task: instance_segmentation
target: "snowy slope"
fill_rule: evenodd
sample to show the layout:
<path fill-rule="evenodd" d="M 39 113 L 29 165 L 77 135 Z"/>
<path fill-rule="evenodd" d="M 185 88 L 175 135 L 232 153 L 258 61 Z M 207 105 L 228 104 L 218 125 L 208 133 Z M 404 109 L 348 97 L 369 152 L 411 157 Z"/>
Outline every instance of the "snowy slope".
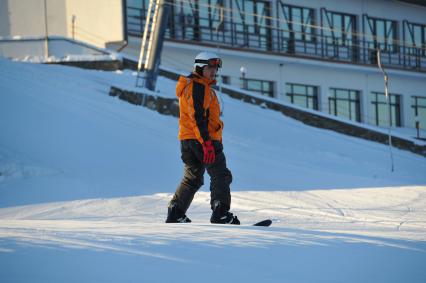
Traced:
<path fill-rule="evenodd" d="M 182 172 L 177 135 L 177 119 L 131 105 L 107 95 L 110 85 L 133 85 L 134 77 L 131 72 L 98 72 L 66 67 L 17 63 L 0 59 L 0 208 L 0 276 L 4 282 L 175 282 L 339 282 L 426 282 L 426 236 L 426 159 L 411 153 L 394 149 L 396 172 L 390 173 L 387 146 L 310 127 L 276 113 L 223 96 L 225 107 L 225 123 L 224 144 L 228 164 L 234 175 L 232 210 L 247 224 L 270 216 L 275 220 L 271 228 L 213 226 L 209 224 L 208 185 L 197 195 L 188 213 L 195 223 L 188 225 L 163 225 L 167 202 L 180 180 Z M 174 82 L 160 77 L 159 88 L 161 95 L 174 96 Z"/>
<path fill-rule="evenodd" d="M 111 84 L 134 84 L 134 77 L 129 73 L 112 73 L 83 70 L 58 66 L 36 65 L 1 61 L 0 76 L 1 83 L 0 122 L 1 139 L 0 144 L 4 188 L 0 206 L 92 197 L 107 197 L 146 194 L 162 192 L 173 192 L 181 176 L 182 168 L 177 138 L 177 119 L 127 104 L 107 95 Z M 426 159 L 404 151 L 394 150 L 396 173 L 391 173 L 389 169 L 389 152 L 386 146 L 303 125 L 278 113 L 240 102 L 223 96 L 225 107 L 225 123 L 224 144 L 229 166 L 234 176 L 233 190 L 282 190 L 352 188 L 410 185 L 424 185 L 426 181 Z M 163 93 L 174 93 L 174 82 L 164 79 L 158 83 Z"/>

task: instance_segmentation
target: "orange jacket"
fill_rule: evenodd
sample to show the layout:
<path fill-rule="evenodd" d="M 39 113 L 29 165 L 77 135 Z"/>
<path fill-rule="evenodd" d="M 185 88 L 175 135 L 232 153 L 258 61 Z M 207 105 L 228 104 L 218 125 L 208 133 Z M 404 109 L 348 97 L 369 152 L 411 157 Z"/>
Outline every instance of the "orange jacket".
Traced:
<path fill-rule="evenodd" d="M 191 73 L 188 77 L 180 76 L 176 88 L 176 94 L 179 99 L 180 116 L 179 119 L 179 140 L 196 139 L 201 143 L 203 143 L 208 140 L 213 140 L 222 141 L 222 132 L 224 124 L 220 119 L 220 106 L 216 94 L 210 86 L 216 84 L 215 80 L 211 81 L 195 73 Z"/>

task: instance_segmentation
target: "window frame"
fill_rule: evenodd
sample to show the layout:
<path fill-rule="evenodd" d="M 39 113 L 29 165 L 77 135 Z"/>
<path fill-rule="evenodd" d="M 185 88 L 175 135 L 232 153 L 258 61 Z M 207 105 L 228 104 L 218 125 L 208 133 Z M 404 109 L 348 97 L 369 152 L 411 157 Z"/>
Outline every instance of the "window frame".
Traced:
<path fill-rule="evenodd" d="M 286 87 L 285 97 L 290 97 L 290 101 L 292 104 L 299 105 L 294 102 L 294 98 L 295 96 L 300 97 L 305 97 L 305 108 L 314 110 L 319 111 L 319 103 L 318 105 L 319 97 L 319 90 L 318 92 L 319 87 L 314 85 L 309 85 L 297 83 L 286 83 L 285 87 Z M 303 87 L 304 89 L 304 93 L 306 94 L 295 93 L 294 91 L 294 87 Z M 309 99 L 312 99 L 312 103 L 313 107 L 309 107 Z M 312 95 L 310 95 L 308 89 L 312 87 Z M 291 92 L 287 92 L 287 87 L 291 87 Z"/>
<path fill-rule="evenodd" d="M 351 39 L 352 43 L 350 46 L 354 46 L 359 47 L 355 45 L 357 45 L 358 37 L 358 22 L 357 15 L 348 13 L 324 9 L 324 10 L 321 11 L 324 12 L 327 20 L 329 14 L 331 17 L 333 22 L 333 26 L 334 26 L 334 16 L 336 15 L 340 16 L 341 20 L 346 18 L 347 17 L 350 19 L 352 27 L 351 32 Z M 346 44 L 347 36 L 348 32 L 346 30 L 346 26 L 341 26 L 339 33 L 340 37 L 336 37 L 337 41 L 342 40 L 343 45 L 342 43 L 338 45 L 343 46 L 350 47 Z M 328 25 L 328 22 L 323 20 L 322 27 L 322 28 L 326 28 L 324 25 L 325 21 Z M 334 27 L 332 27 L 331 28 L 329 24 L 327 28 L 334 29 Z M 334 37 L 333 32 L 330 33 L 333 35 L 333 39 Z M 346 23 L 346 20 L 343 21 Z"/>
<path fill-rule="evenodd" d="M 365 31 L 364 37 L 367 41 L 372 40 L 372 43 L 374 43 L 374 49 L 377 49 L 378 46 L 380 46 L 381 51 L 394 54 L 400 52 L 398 43 L 399 39 L 399 29 L 398 20 L 389 19 L 378 17 L 372 17 L 368 15 L 365 15 L 366 22 L 369 29 Z M 392 43 L 390 44 L 388 43 L 389 39 L 386 28 L 388 22 L 395 26 L 392 30 L 392 39 L 391 37 Z M 381 21 L 384 23 L 384 27 L 383 34 L 378 35 L 377 30 L 377 22 Z M 370 21 L 373 21 L 373 26 L 372 26 Z M 383 40 L 383 42 L 378 40 L 378 39 Z M 391 46 L 391 48 L 387 47 Z"/>
<path fill-rule="evenodd" d="M 281 1 L 277 1 L 277 18 L 284 20 L 287 27 L 283 27 L 279 21 L 278 25 L 278 29 L 289 33 L 288 37 L 282 35 L 282 39 L 288 39 L 293 40 L 296 42 L 317 43 L 317 29 L 315 28 L 316 22 L 316 9 L 309 7 L 294 5 L 285 3 L 283 0 L 279 0 Z M 301 12 L 303 18 L 297 21 L 302 27 L 301 30 L 302 36 L 303 37 L 299 38 L 294 35 L 301 32 L 294 30 L 293 26 L 293 22 L 295 22 L 293 18 L 293 9 L 299 9 Z M 308 26 L 309 31 L 308 33 L 304 27 L 307 25 L 304 21 L 306 19 L 303 17 L 306 11 L 310 20 Z M 286 17 L 285 8 L 289 8 L 288 13 L 289 18 Z M 306 34 L 309 34 L 310 39 L 308 41 L 306 38 Z M 280 15 L 284 15 L 283 19 Z"/>
<path fill-rule="evenodd" d="M 391 93 L 389 94 L 390 98 L 391 118 L 390 124 L 391 126 L 400 127 L 402 126 L 401 114 L 402 104 L 402 95 L 400 94 Z M 372 103 L 374 107 L 375 121 L 375 125 L 380 126 L 389 126 L 388 124 L 384 125 L 383 124 L 379 118 L 379 105 L 385 105 L 387 106 L 385 93 L 381 92 L 371 91 L 372 96 L 373 94 L 374 100 L 372 99 L 371 103 Z M 386 100 L 382 101 L 378 100 L 379 95 L 384 96 Z M 392 112 L 393 114 L 392 107 L 395 107 L 395 117 L 393 117 Z M 394 97 L 396 102 L 392 102 L 392 97 Z M 395 118 L 395 124 L 392 123 Z M 389 112 L 385 114 L 389 115 Z"/>
<path fill-rule="evenodd" d="M 409 45 L 408 46 L 408 47 L 417 48 L 420 50 L 420 56 L 422 57 L 426 57 L 426 24 L 412 22 L 405 20 L 403 23 L 404 43 Z M 410 35 L 415 35 L 410 32 L 410 28 L 414 28 L 412 27 L 420 27 L 421 29 L 421 46 L 416 46 L 412 36 Z M 408 42 L 407 39 L 411 39 L 411 42 Z M 406 34 L 407 32 L 408 36 L 407 38 Z"/>
<path fill-rule="evenodd" d="M 411 107 L 413 108 L 414 112 L 414 121 L 417 121 L 416 120 L 415 117 L 418 116 L 418 110 L 419 108 L 426 109 L 426 100 L 426 96 L 412 96 L 412 99 L 414 99 L 414 104 L 413 101 Z M 418 99 L 420 99 L 425 100 L 425 104 L 423 105 L 418 105 Z M 420 128 L 422 129 L 426 129 L 426 123 L 420 123 Z M 426 114 L 424 119 L 426 120 Z M 415 126 L 415 122 L 414 123 L 414 127 Z"/>
<path fill-rule="evenodd" d="M 339 110 L 337 106 L 338 101 L 347 101 L 348 105 L 349 120 L 358 122 L 362 122 L 361 111 L 361 91 L 353 89 L 335 88 L 330 88 L 329 98 L 329 113 L 338 117 L 348 118 L 348 117 L 339 115 Z M 347 92 L 348 98 L 343 99 L 337 97 L 337 91 L 342 91 Z M 352 113 L 352 107 L 355 103 L 355 113 Z M 356 98 L 352 100 L 352 94 L 355 94 Z M 331 107 L 333 104 L 334 108 Z M 353 118 L 354 115 L 354 120 Z"/>
<path fill-rule="evenodd" d="M 262 95 L 274 98 L 274 88 L 275 82 L 273 81 L 257 79 L 254 79 L 242 77 L 241 79 L 240 77 L 240 84 L 242 89 L 249 91 L 258 93 Z M 256 82 L 260 83 L 261 87 L 259 88 L 255 88 L 249 87 L 250 83 L 256 83 Z M 264 90 L 266 89 L 265 84 L 269 85 L 269 90 Z"/>

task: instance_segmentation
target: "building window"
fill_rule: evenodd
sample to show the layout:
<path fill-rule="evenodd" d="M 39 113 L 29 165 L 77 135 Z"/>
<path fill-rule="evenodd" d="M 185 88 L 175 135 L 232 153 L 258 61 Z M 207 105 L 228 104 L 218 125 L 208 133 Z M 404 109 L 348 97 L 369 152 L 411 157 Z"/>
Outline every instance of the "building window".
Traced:
<path fill-rule="evenodd" d="M 241 87 L 246 90 L 259 93 L 266 96 L 273 97 L 274 83 L 273 81 L 269 81 L 253 79 L 242 78 L 240 79 L 241 85 Z"/>
<path fill-rule="evenodd" d="M 356 90 L 343 89 L 331 88 L 330 91 L 329 104 L 330 114 L 337 116 L 342 117 L 359 122 L 361 122 L 360 107 L 360 92 Z"/>
<path fill-rule="evenodd" d="M 384 93 L 372 92 L 372 97 L 373 113 L 375 120 L 375 124 L 379 126 L 389 126 L 389 111 L 385 95 Z M 401 111 L 400 113 L 401 106 L 400 101 L 402 96 L 394 94 L 389 94 L 390 100 L 391 122 L 391 126 L 395 126 L 400 127 L 401 125 Z"/>
<path fill-rule="evenodd" d="M 284 1 L 281 0 L 277 2 L 277 10 L 278 18 L 283 19 L 279 21 L 279 49 L 289 53 L 295 53 L 297 48 L 296 47 L 300 45 L 302 49 L 306 42 L 315 43 L 315 10 L 311 8 L 301 7 L 284 4 Z M 296 42 L 302 42 L 299 44 Z"/>
<path fill-rule="evenodd" d="M 397 32 L 397 21 L 391 20 L 382 19 L 366 16 L 366 36 L 368 48 L 375 50 L 380 47 L 380 49 L 384 52 L 394 53 L 398 52 L 398 48 L 397 39 L 398 41 Z"/>
<path fill-rule="evenodd" d="M 221 78 L 221 83 L 224 84 L 229 85 L 230 83 L 230 76 L 222 75 Z"/>
<path fill-rule="evenodd" d="M 321 11 L 322 32 L 324 44 L 325 54 L 327 57 L 343 59 L 354 61 L 358 61 L 359 53 L 359 46 L 357 34 L 357 29 L 356 16 L 354 15 L 329 11 L 323 8 Z"/>
<path fill-rule="evenodd" d="M 412 106 L 414 110 L 414 115 L 416 119 L 416 116 L 418 120 L 420 125 L 420 128 L 425 129 L 426 129 L 426 97 L 413 96 L 412 99 Z"/>
<path fill-rule="evenodd" d="M 302 107 L 311 109 L 318 110 L 318 88 L 315 86 L 306 85 L 298 84 L 286 83 L 286 95 L 291 103 Z"/>
<path fill-rule="evenodd" d="M 242 48 L 246 47 L 255 48 L 259 48 L 265 50 L 272 50 L 271 5 L 270 1 L 260 0 L 252 1 L 254 0 L 239 0 L 237 1 L 230 1 L 230 20 L 231 30 L 234 36 L 231 38 L 233 46 Z"/>
<path fill-rule="evenodd" d="M 411 23 L 404 20 L 404 30 L 405 40 L 407 45 L 403 47 L 407 48 L 406 53 L 413 55 L 426 57 L 426 25 Z"/>
<path fill-rule="evenodd" d="M 223 18 L 228 18 L 225 15 L 225 11 L 230 9 L 224 6 L 224 0 L 202 0 L 198 1 L 174 0 L 171 6 L 171 12 L 168 28 L 166 32 L 167 37 L 177 39 L 201 41 L 209 41 L 213 40 L 218 41 L 224 33 L 225 29 Z"/>

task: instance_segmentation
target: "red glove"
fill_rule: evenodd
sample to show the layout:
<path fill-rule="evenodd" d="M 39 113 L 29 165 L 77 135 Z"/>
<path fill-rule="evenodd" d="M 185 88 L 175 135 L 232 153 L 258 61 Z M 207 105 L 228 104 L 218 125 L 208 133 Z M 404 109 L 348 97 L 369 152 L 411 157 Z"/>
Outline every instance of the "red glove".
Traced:
<path fill-rule="evenodd" d="M 202 144 L 204 155 L 203 162 L 206 164 L 210 164 L 214 163 L 215 159 L 215 151 L 212 143 L 211 140 L 207 140 Z"/>

